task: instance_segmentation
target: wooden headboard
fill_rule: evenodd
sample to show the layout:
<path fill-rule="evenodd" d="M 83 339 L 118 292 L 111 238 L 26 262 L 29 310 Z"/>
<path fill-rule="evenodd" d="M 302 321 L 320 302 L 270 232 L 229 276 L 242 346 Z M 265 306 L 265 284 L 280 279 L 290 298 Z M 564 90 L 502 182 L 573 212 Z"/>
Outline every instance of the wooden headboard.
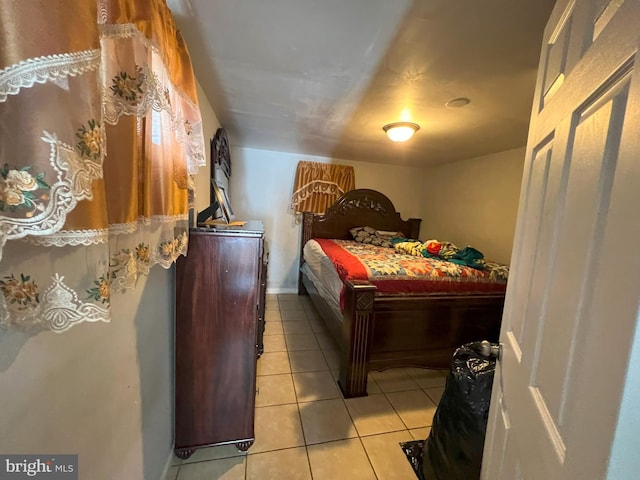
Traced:
<path fill-rule="evenodd" d="M 328 209 L 324 215 L 303 212 L 302 232 L 300 247 L 300 266 L 303 262 L 302 251 L 306 242 L 312 238 L 323 238 L 352 239 L 349 229 L 360 226 L 369 226 L 377 230 L 402 232 L 406 237 L 418 239 L 421 219 L 413 218 L 404 221 L 388 197 L 377 191 L 369 189 L 355 189 L 344 194 Z"/>

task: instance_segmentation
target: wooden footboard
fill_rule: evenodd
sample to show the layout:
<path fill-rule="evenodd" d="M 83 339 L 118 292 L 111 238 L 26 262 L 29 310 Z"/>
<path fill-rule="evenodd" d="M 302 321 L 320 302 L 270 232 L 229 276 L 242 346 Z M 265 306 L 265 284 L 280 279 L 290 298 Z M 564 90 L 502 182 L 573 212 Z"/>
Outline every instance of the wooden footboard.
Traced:
<path fill-rule="evenodd" d="M 448 370 L 454 350 L 464 343 L 481 340 L 498 341 L 505 294 L 470 295 L 388 296 L 375 293 L 375 287 L 367 282 L 347 282 L 345 287 L 342 340 L 345 347 L 341 353 L 340 386 L 345 398 L 366 395 L 367 373 L 372 370 L 382 370 L 392 367 L 416 367 Z"/>
<path fill-rule="evenodd" d="M 498 341 L 505 294 L 451 295 L 388 295 L 376 294 L 376 287 L 365 281 L 346 282 L 344 296 L 344 311 L 339 319 L 318 293 L 310 280 L 303 274 L 302 282 L 320 314 L 328 329 L 340 347 L 340 369 L 338 383 L 345 398 L 366 396 L 367 373 L 372 370 L 382 370 L 393 367 L 413 367 L 437 369 L 448 369 L 454 350 L 464 343 L 481 340 Z"/>

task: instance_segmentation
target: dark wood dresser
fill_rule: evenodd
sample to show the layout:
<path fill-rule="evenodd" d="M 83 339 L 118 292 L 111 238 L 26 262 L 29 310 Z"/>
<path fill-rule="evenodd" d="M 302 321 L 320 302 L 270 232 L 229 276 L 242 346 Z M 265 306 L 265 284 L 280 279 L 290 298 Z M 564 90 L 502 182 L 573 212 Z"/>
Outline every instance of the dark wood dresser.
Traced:
<path fill-rule="evenodd" d="M 263 349 L 262 340 L 266 286 L 267 255 L 265 251 L 264 230 L 262 222 L 252 221 L 241 227 L 198 228 L 190 230 L 188 256 L 178 258 L 176 271 L 175 392 L 175 454 L 181 458 L 188 458 L 197 448 L 222 444 L 235 444 L 238 449 L 247 450 L 254 442 L 254 416 L 256 381 L 256 362 Z"/>

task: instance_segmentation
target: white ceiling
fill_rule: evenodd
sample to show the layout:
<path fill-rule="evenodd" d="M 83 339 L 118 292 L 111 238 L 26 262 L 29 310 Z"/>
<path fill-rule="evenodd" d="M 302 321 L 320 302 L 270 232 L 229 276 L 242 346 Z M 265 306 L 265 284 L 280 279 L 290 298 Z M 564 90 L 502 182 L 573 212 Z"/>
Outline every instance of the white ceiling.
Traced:
<path fill-rule="evenodd" d="M 189 48 L 195 72 L 232 145 L 353 160 L 420 166 L 479 156 L 525 145 L 543 29 L 555 0 L 167 0 Z M 402 120 L 416 122 L 422 127 L 412 139 L 403 145 L 388 141 L 382 129 L 384 124 Z M 464 108 L 447 108 L 444 103 L 458 97 L 468 97 L 472 102 Z"/>

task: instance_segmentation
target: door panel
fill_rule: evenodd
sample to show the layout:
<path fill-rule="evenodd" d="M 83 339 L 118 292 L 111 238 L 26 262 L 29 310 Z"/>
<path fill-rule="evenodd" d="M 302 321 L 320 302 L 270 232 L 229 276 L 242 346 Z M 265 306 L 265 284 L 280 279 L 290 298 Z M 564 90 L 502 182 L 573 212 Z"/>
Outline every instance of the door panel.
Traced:
<path fill-rule="evenodd" d="M 550 280 L 543 279 L 549 286 L 544 319 L 568 318 L 572 320 L 565 322 L 541 322 L 538 326 L 540 339 L 536 358 L 532 360 L 533 372 L 532 385 L 537 385 L 552 416 L 561 430 L 561 405 L 565 404 L 564 394 L 568 391 L 566 387 L 571 375 L 571 368 L 576 350 L 575 339 L 583 318 L 582 312 L 588 309 L 592 285 L 588 280 L 596 274 L 587 260 L 591 251 L 598 251 L 601 234 L 597 229 L 602 207 L 608 205 L 611 183 L 612 164 L 617 156 L 615 151 L 620 142 L 621 122 L 626 101 L 626 87 L 617 92 L 608 91 L 606 97 L 614 97 L 587 106 L 585 114 L 576 114 L 571 136 L 575 139 L 564 161 L 569 164 L 565 204 L 561 212 L 557 240 L 558 248 L 554 250 L 553 266 L 545 270 L 554 274 Z M 576 237 L 588 240 L 583 242 L 574 242 Z M 564 371 L 559 370 L 557 365 L 567 365 Z M 594 168 L 584 168 L 585 164 L 594 166 Z M 582 279 L 573 283 L 573 278 Z"/>
<path fill-rule="evenodd" d="M 574 1 L 568 3 L 557 23 L 553 32 L 548 41 L 543 48 L 546 48 L 546 61 L 544 65 L 544 72 L 542 92 L 542 103 L 539 107 L 543 108 L 544 106 L 557 91 L 564 81 L 567 65 L 567 58 L 569 50 L 569 44 L 571 36 L 571 30 L 573 18 L 573 11 L 575 3 Z"/>
<path fill-rule="evenodd" d="M 513 281 L 515 293 L 517 297 L 525 298 L 534 272 L 533 267 L 536 261 L 535 250 L 536 233 L 539 229 L 543 214 L 551 152 L 552 152 L 552 139 L 539 148 L 532 162 L 529 175 L 530 179 L 528 186 L 527 204 L 525 208 L 527 212 L 526 221 L 523 227 L 524 233 L 522 240 L 523 246 L 522 250 L 530 254 L 523 255 L 518 266 L 518 275 Z M 510 329 L 520 342 L 523 337 L 523 322 L 525 316 L 521 313 L 528 305 L 524 302 L 522 304 L 510 305 L 511 313 L 505 317 L 509 322 Z M 519 311 L 513 310 L 518 307 Z"/>
<path fill-rule="evenodd" d="M 486 480 L 504 479 L 551 480 L 605 477 L 640 301 L 640 213 L 640 81 L 635 69 L 639 45 L 640 1 L 559 0 L 545 32 L 529 138 L 510 275 L 501 333 L 504 352 L 496 370 L 482 474 Z"/>
<path fill-rule="evenodd" d="M 608 24 L 613 17 L 624 2 L 624 0 L 597 0 L 594 10 L 593 23 L 593 40 L 595 40 Z"/>

